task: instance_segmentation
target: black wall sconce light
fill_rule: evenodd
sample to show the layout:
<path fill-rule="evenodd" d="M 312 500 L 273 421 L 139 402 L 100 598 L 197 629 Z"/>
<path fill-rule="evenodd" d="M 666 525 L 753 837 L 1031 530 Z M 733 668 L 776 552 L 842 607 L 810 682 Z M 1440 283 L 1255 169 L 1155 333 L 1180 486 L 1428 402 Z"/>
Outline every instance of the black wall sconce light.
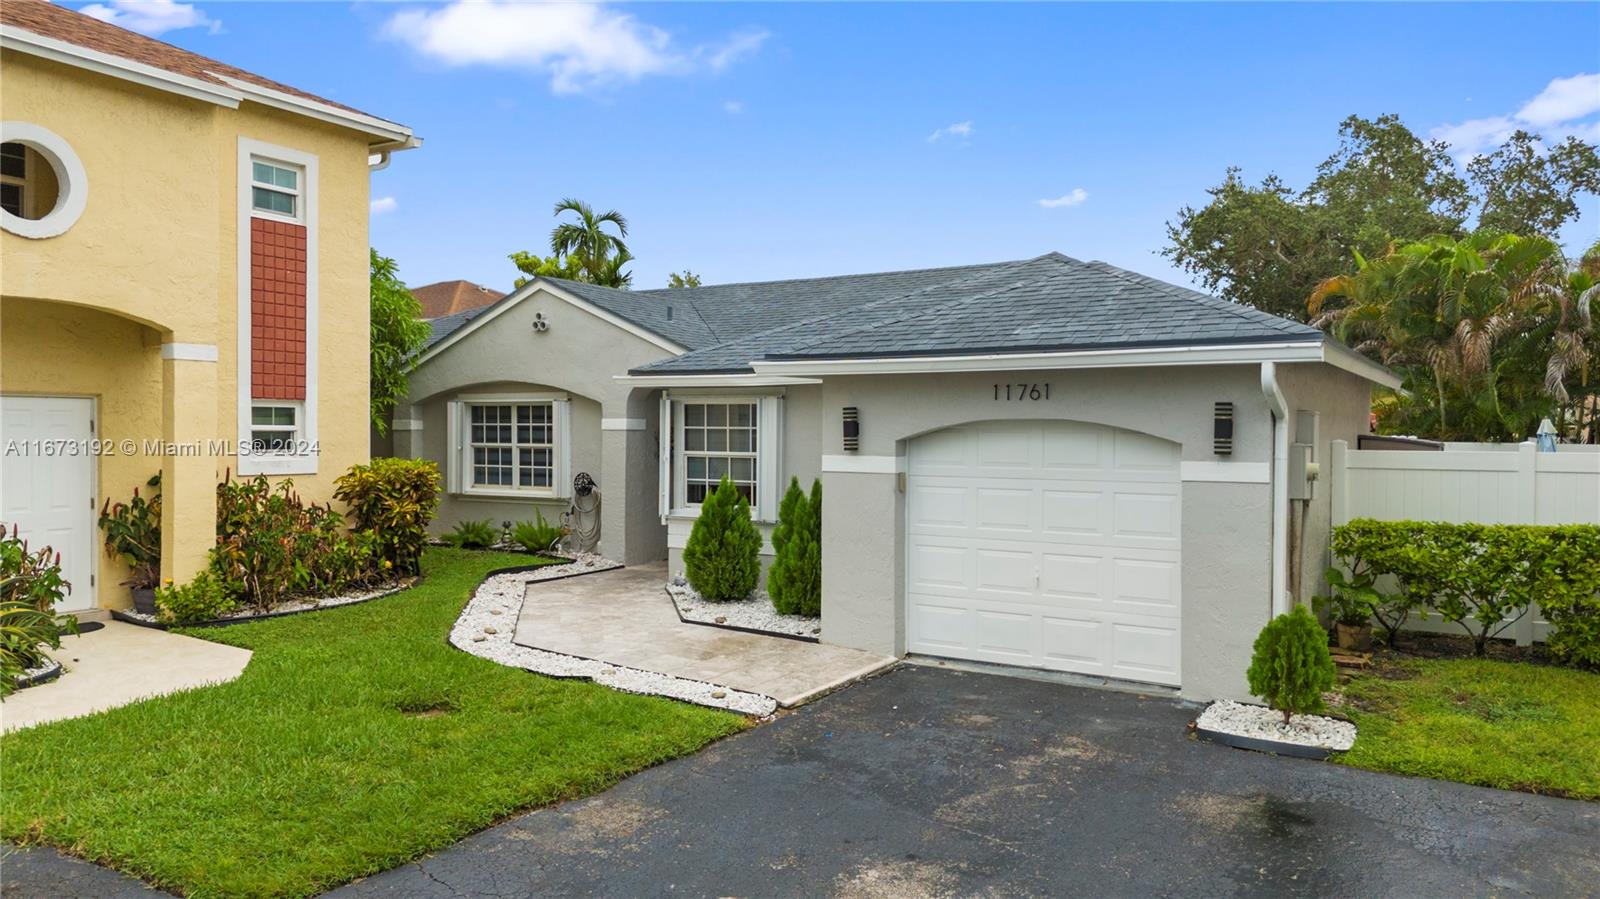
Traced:
<path fill-rule="evenodd" d="M 860 424 L 858 408 L 853 406 L 843 407 L 843 450 L 852 452 L 857 451 L 859 447 Z"/>
<path fill-rule="evenodd" d="M 1218 455 L 1231 455 L 1233 451 L 1234 423 L 1234 404 L 1230 402 L 1214 402 L 1214 453 Z"/>

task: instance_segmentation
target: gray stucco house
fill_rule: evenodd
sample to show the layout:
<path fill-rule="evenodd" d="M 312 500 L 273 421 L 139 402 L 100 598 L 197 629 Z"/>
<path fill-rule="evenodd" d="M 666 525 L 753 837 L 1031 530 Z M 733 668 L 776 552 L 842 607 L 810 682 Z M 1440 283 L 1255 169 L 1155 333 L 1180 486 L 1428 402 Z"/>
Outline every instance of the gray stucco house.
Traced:
<path fill-rule="evenodd" d="M 395 411 L 395 454 L 438 460 L 448 481 L 436 529 L 467 519 L 524 520 L 540 507 L 550 519 L 566 508 L 574 474 L 590 472 L 602 493 L 602 553 L 630 564 L 667 558 L 674 571 L 706 487 L 726 472 L 744 489 L 767 530 L 789 477 L 825 482 L 823 640 L 881 652 L 910 653 L 1073 672 L 1168 686 L 1191 698 L 1242 697 L 1250 644 L 1267 617 L 1315 590 L 1325 563 L 1330 505 L 1313 478 L 1332 441 L 1367 431 L 1371 384 L 1396 385 L 1392 375 L 1318 330 L 1104 264 L 1052 255 L 986 265 L 668 290 L 626 291 L 538 278 L 489 307 L 434 320 L 434 335 L 411 377 L 410 401 Z"/>

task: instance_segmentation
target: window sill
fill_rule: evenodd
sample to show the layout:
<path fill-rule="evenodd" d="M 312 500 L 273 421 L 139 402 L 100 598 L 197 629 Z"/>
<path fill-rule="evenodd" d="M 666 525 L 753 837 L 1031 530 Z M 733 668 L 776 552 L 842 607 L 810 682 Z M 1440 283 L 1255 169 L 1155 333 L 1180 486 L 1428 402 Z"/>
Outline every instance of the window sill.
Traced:
<path fill-rule="evenodd" d="M 318 458 L 313 455 L 288 455 L 278 456 L 258 455 L 238 456 L 238 472 L 242 475 L 314 475 L 318 473 Z"/>
<path fill-rule="evenodd" d="M 546 500 L 559 501 L 565 499 L 556 495 L 552 490 L 536 491 L 500 490 L 480 489 L 466 489 L 452 495 L 466 499 L 517 500 Z"/>

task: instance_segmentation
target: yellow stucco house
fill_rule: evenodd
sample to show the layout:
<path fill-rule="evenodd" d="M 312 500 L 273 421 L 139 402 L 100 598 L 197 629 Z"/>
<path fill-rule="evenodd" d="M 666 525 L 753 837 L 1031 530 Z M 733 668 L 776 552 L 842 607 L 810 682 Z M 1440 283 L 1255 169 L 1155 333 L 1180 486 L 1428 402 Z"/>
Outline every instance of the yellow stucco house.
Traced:
<path fill-rule="evenodd" d="M 0 520 L 60 552 L 73 591 L 63 611 L 126 607 L 125 570 L 103 554 L 96 520 L 103 498 L 124 499 L 159 470 L 163 478 L 162 576 L 183 581 L 204 566 L 215 537 L 215 487 L 226 472 L 292 477 L 306 500 L 327 500 L 339 473 L 368 457 L 368 223 L 370 174 L 398 151 L 420 144 L 406 127 L 39 0 L 6 0 L 0 7 L 0 440 Z"/>

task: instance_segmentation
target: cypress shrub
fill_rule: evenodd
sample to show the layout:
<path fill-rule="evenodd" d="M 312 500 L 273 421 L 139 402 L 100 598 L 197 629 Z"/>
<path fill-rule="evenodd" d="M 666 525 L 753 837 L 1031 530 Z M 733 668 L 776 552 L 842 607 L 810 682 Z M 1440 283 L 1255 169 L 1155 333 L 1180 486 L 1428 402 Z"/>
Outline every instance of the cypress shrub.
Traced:
<path fill-rule="evenodd" d="M 724 601 L 744 599 L 756 588 L 760 574 L 761 535 L 751 519 L 749 504 L 725 475 L 717 489 L 705 499 L 682 554 L 689 584 L 707 600 Z"/>
<path fill-rule="evenodd" d="M 792 528 L 797 512 L 797 506 L 806 501 L 806 496 L 800 487 L 796 477 L 791 477 L 791 482 L 780 502 L 778 519 L 771 536 L 771 544 L 775 555 L 781 554 Z"/>
<path fill-rule="evenodd" d="M 1270 707 L 1283 713 L 1286 725 L 1291 715 L 1319 712 L 1325 709 L 1321 694 L 1334 686 L 1335 667 L 1328 649 L 1327 633 L 1304 606 L 1297 606 L 1292 610 L 1269 621 L 1255 640 L 1253 657 L 1247 672 L 1248 685 L 1252 693 L 1262 697 Z"/>
<path fill-rule="evenodd" d="M 820 615 L 821 595 L 821 481 L 814 482 L 810 498 L 800 491 L 797 481 L 793 481 L 781 509 L 779 527 L 785 535 L 781 546 L 775 536 L 776 553 L 768 578 L 768 591 L 776 611 L 783 614 L 794 614 L 812 617 Z"/>

